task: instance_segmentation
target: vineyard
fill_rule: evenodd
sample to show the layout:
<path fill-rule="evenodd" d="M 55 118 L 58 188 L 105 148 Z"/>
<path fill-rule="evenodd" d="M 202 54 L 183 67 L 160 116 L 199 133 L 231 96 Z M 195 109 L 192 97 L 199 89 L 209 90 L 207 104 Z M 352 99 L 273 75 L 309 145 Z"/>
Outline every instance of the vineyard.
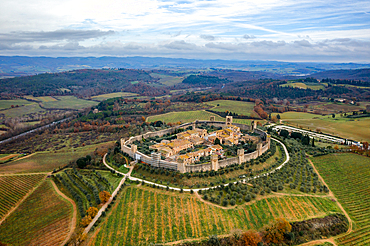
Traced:
<path fill-rule="evenodd" d="M 71 218 L 72 218 L 72 205 L 57 195 L 50 181 L 44 181 L 30 196 L 26 198 L 24 202 L 0 225 L 0 242 L 11 245 L 60 245 L 66 237 L 69 231 Z"/>
<path fill-rule="evenodd" d="M 339 245 L 370 245 L 370 239 L 370 177 L 369 173 L 370 167 L 370 158 L 353 154 L 332 154 L 327 156 L 317 157 L 312 160 L 325 180 L 329 187 L 352 219 L 356 230 L 349 234 L 338 238 L 337 241 Z"/>
<path fill-rule="evenodd" d="M 243 230 L 252 229 L 257 229 L 277 218 L 283 217 L 291 221 L 301 220 L 324 215 L 330 212 L 340 212 L 334 201 L 329 199 L 310 196 L 280 196 L 263 199 L 247 205 L 239 206 L 234 209 L 222 209 L 202 202 L 194 196 L 186 194 L 172 193 L 150 188 L 130 186 L 124 190 L 108 216 L 97 229 L 89 244 L 94 245 L 147 245 L 151 242 L 160 243 L 175 241 L 190 238 L 208 237 L 210 235 L 228 234 L 233 229 L 239 228 Z"/>
<path fill-rule="evenodd" d="M 43 173 L 38 175 L 24 175 L 4 176 L 0 176 L 0 219 L 25 196 L 28 192 L 40 182 L 45 176 Z"/>

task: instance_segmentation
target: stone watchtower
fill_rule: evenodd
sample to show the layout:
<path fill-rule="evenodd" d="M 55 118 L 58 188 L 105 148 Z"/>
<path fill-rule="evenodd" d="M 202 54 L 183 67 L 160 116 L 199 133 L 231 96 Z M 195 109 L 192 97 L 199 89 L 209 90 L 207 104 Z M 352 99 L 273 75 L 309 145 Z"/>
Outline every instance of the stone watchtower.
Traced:
<path fill-rule="evenodd" d="M 262 155 L 262 147 L 263 145 L 260 141 L 257 145 L 258 156 Z"/>
<path fill-rule="evenodd" d="M 160 167 L 161 154 L 160 153 L 152 152 L 151 155 L 151 162 L 150 164 L 156 167 Z"/>
<path fill-rule="evenodd" d="M 131 151 L 132 155 L 136 155 L 135 154 L 137 151 L 137 146 L 135 144 L 131 144 Z"/>
<path fill-rule="evenodd" d="M 216 155 L 212 155 L 211 158 L 211 170 L 218 171 L 219 167 L 218 160 L 218 156 Z"/>
<path fill-rule="evenodd" d="M 239 165 L 243 163 L 244 161 L 244 149 L 238 149 L 237 151 L 238 159 L 238 163 Z"/>
<path fill-rule="evenodd" d="M 256 121 L 252 121 L 251 124 L 251 132 L 255 132 L 254 131 L 257 127 L 257 122 Z"/>
<path fill-rule="evenodd" d="M 232 117 L 232 116 L 226 116 L 226 126 L 228 126 L 232 125 L 233 118 Z"/>
<path fill-rule="evenodd" d="M 267 134 L 266 139 L 266 141 L 268 145 L 268 149 L 270 149 L 271 139 L 271 135 Z"/>

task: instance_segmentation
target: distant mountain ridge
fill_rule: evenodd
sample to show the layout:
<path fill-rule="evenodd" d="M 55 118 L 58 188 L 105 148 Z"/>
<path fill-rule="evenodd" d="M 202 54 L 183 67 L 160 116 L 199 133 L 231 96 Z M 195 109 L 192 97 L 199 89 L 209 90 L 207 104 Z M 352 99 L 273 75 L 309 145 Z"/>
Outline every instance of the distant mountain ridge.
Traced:
<path fill-rule="evenodd" d="M 286 76 L 297 76 L 308 75 L 328 70 L 351 69 L 370 68 L 370 64 L 342 63 L 287 62 L 271 61 L 251 61 L 229 60 L 209 60 L 174 58 L 152 57 L 55 57 L 37 57 L 15 56 L 0 56 L 0 78 L 18 76 L 33 75 L 48 72 L 54 73 L 58 72 L 89 68 L 93 69 L 112 68 L 154 69 L 209 69 L 213 68 L 220 69 L 231 69 L 245 71 L 258 72 L 263 78 L 270 77 L 275 74 Z M 265 71 L 270 74 L 264 74 Z"/>
<path fill-rule="evenodd" d="M 320 72 L 310 75 L 312 77 L 319 79 L 331 78 L 332 79 L 342 79 L 359 80 L 370 81 L 370 68 L 365 68 L 367 69 L 359 69 L 347 70 L 349 69 L 343 70 L 344 69 L 338 70 L 331 70 Z"/>

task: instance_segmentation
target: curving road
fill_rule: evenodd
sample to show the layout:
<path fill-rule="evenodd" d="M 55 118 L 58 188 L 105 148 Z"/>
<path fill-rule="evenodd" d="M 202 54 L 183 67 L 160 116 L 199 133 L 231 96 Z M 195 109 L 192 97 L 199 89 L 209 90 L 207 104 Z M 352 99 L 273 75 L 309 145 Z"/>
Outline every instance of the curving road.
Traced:
<path fill-rule="evenodd" d="M 278 167 L 273 170 L 270 171 L 270 172 L 258 175 L 248 178 L 239 180 L 239 181 L 233 182 L 235 184 L 240 181 L 247 181 L 254 179 L 260 178 L 261 177 L 268 176 L 273 173 L 277 170 L 281 169 L 290 159 L 289 153 L 285 145 L 280 141 L 276 139 L 272 138 L 271 139 L 281 144 L 282 145 L 286 156 L 286 160 Z M 103 158 L 103 162 L 105 166 L 114 171 L 123 175 L 124 175 L 124 178 L 127 178 L 134 181 L 138 181 L 153 185 L 153 184 L 160 187 L 166 188 L 168 187 L 165 185 L 159 184 L 142 179 L 134 177 L 131 177 L 131 174 L 132 168 L 128 174 L 125 174 L 118 171 L 111 167 L 107 164 L 105 159 L 107 154 L 105 154 Z M 219 185 L 216 186 L 203 188 L 193 189 L 183 189 L 183 191 L 185 191 L 189 192 L 192 190 L 198 192 L 196 191 L 203 190 L 207 190 L 213 188 L 219 187 Z M 167 186 L 170 188 L 169 189 L 180 191 L 182 189 L 180 188 Z M 224 186 L 228 186 L 230 184 L 223 184 Z"/>

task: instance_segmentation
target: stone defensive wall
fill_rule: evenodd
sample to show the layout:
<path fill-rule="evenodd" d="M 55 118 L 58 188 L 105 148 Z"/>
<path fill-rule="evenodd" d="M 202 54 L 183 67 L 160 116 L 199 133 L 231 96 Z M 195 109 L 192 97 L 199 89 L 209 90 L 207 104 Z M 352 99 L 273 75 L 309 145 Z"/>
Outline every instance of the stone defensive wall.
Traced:
<path fill-rule="evenodd" d="M 238 150 L 238 156 L 236 157 L 219 160 L 212 158 L 211 162 L 207 163 L 191 165 L 186 165 L 182 163 L 162 160 L 160 154 L 153 152 L 150 157 L 138 151 L 137 150 L 137 146 L 133 144 L 133 142 L 152 137 L 161 137 L 167 134 L 173 134 L 176 130 L 181 128 L 185 129 L 191 126 L 194 128 L 199 124 L 205 124 L 217 127 L 225 128 L 227 123 L 225 122 L 211 120 L 207 121 L 203 120 L 204 121 L 194 121 L 170 128 L 154 132 L 150 132 L 132 137 L 127 140 L 121 139 L 121 150 L 129 155 L 136 160 L 139 160 L 159 168 L 165 168 L 178 171 L 182 173 L 201 171 L 209 171 L 214 170 L 216 171 L 222 168 L 235 164 L 240 164 L 256 158 L 260 156 L 270 148 L 270 136 L 265 132 L 259 129 L 257 129 L 255 123 L 250 126 L 242 124 L 235 123 L 232 125 L 238 126 L 242 130 L 252 131 L 259 134 L 261 138 L 266 139 L 266 141 L 258 143 L 256 151 L 250 153 L 244 154 L 244 150 Z"/>

